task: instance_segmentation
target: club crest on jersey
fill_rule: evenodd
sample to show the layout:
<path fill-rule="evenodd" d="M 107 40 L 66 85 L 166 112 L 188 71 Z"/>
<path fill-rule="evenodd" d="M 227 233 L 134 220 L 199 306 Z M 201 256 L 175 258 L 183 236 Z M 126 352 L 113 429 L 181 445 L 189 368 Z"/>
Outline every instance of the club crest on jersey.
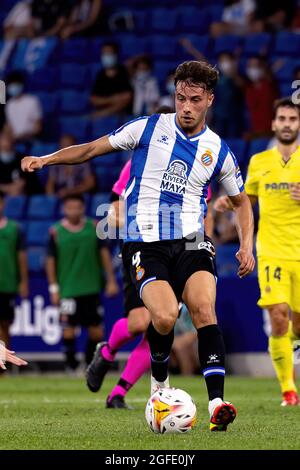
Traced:
<path fill-rule="evenodd" d="M 201 161 L 204 166 L 210 166 L 213 161 L 213 159 L 212 154 L 210 150 L 206 150 L 202 155 L 201 157 Z"/>
<path fill-rule="evenodd" d="M 177 160 L 173 160 L 169 165 L 168 169 L 164 172 L 160 188 L 162 191 L 166 191 L 178 194 L 185 194 L 185 190 L 187 183 L 187 178 L 186 174 L 187 170 L 187 165 L 183 161 Z"/>
<path fill-rule="evenodd" d="M 144 267 L 143 269 L 141 266 L 138 266 L 136 269 L 136 280 L 139 281 L 142 279 L 145 273 Z"/>

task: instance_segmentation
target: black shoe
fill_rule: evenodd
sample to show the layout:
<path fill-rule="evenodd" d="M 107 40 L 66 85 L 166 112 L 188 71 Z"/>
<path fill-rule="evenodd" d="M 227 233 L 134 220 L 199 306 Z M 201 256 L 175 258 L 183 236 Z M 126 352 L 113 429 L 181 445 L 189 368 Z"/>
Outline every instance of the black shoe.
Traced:
<path fill-rule="evenodd" d="M 94 356 L 91 362 L 86 371 L 86 382 L 88 387 L 90 391 L 95 392 L 99 391 L 105 376 L 112 364 L 112 362 L 104 359 L 101 354 L 101 351 L 104 346 L 108 344 L 107 342 L 101 342 L 97 344 L 95 351 Z"/>
<path fill-rule="evenodd" d="M 127 405 L 125 401 L 123 396 L 119 395 L 115 395 L 110 401 L 108 396 L 106 403 L 106 408 L 125 409 L 132 410 L 133 408 L 129 405 Z"/>

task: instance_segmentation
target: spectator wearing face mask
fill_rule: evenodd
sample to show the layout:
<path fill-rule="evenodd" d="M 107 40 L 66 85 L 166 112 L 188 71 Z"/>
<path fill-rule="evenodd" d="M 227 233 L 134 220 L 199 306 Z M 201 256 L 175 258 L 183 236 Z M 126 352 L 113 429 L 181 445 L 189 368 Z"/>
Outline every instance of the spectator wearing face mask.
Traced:
<path fill-rule="evenodd" d="M 42 108 L 38 98 L 32 94 L 25 93 L 25 80 L 22 72 L 14 71 L 6 78 L 7 92 L 9 98 L 5 109 L 6 115 L 6 125 L 5 130 L 11 133 L 13 139 L 19 142 L 30 142 L 40 134 L 42 130 Z"/>
<path fill-rule="evenodd" d="M 224 52 L 218 56 L 218 68 L 220 72 L 219 80 L 215 90 L 215 95 L 216 97 L 214 105 L 212 121 L 211 125 L 214 131 L 226 138 L 235 138 L 241 136 L 243 129 L 244 95 L 243 90 L 244 84 L 244 80 L 239 74 L 237 68 L 237 62 L 232 53 Z"/>
<path fill-rule="evenodd" d="M 253 138 L 258 137 L 269 136 L 270 132 L 273 113 L 273 102 L 278 96 L 276 80 L 263 58 L 259 57 L 250 57 L 247 62 L 246 69 L 247 82 L 245 90 L 246 103 L 249 119 L 248 137 Z"/>
<path fill-rule="evenodd" d="M 175 92 L 174 75 L 174 71 L 170 71 L 167 76 L 166 79 L 165 86 L 166 94 L 161 97 L 160 100 L 159 105 L 161 106 L 165 106 L 171 109 L 173 111 L 169 111 L 171 112 L 175 111 Z"/>
<path fill-rule="evenodd" d="M 157 79 L 153 75 L 151 59 L 147 56 L 140 56 L 134 61 L 133 68 L 133 73 L 132 84 L 134 93 L 133 104 L 133 114 L 136 116 L 151 114 L 153 113 L 159 102 L 160 94 Z"/>
<path fill-rule="evenodd" d="M 102 69 L 97 75 L 92 91 L 91 98 L 91 102 L 95 110 L 94 117 L 106 116 L 121 113 L 131 114 L 132 110 L 132 102 L 133 94 L 128 73 L 126 69 L 119 61 L 119 51 L 117 43 L 105 43 L 101 49 L 101 61 Z"/>

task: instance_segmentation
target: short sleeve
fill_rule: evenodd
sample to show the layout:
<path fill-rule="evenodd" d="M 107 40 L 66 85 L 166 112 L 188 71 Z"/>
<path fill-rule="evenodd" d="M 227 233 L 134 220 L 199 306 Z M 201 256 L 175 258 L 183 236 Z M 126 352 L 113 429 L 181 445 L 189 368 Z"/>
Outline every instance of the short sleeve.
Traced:
<path fill-rule="evenodd" d="M 243 179 L 241 173 L 238 163 L 233 153 L 228 149 L 228 151 L 223 164 L 220 172 L 218 178 L 219 183 L 221 183 L 225 190 L 228 196 L 234 196 L 240 194 L 244 189 Z"/>
<path fill-rule="evenodd" d="M 117 150 L 133 150 L 138 147 L 141 137 L 145 129 L 149 117 L 142 117 L 135 120 L 129 122 L 125 124 L 120 128 L 116 130 L 109 135 L 109 141 L 113 148 Z"/>
<path fill-rule="evenodd" d="M 249 164 L 248 169 L 245 185 L 246 194 L 254 196 L 258 196 L 258 190 L 259 180 L 258 173 L 256 169 L 255 159 L 256 158 L 252 157 Z"/>

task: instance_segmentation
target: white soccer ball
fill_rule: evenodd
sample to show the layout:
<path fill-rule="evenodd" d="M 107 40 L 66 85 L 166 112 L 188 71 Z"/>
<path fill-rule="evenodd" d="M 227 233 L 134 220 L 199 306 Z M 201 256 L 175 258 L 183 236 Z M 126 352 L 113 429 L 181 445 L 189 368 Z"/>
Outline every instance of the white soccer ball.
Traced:
<path fill-rule="evenodd" d="M 196 423 L 196 406 L 190 395 L 181 389 L 171 388 L 164 388 L 155 392 L 150 398 L 146 406 L 145 413 L 146 420 L 151 430 L 156 433 L 185 433 L 190 431 Z"/>

